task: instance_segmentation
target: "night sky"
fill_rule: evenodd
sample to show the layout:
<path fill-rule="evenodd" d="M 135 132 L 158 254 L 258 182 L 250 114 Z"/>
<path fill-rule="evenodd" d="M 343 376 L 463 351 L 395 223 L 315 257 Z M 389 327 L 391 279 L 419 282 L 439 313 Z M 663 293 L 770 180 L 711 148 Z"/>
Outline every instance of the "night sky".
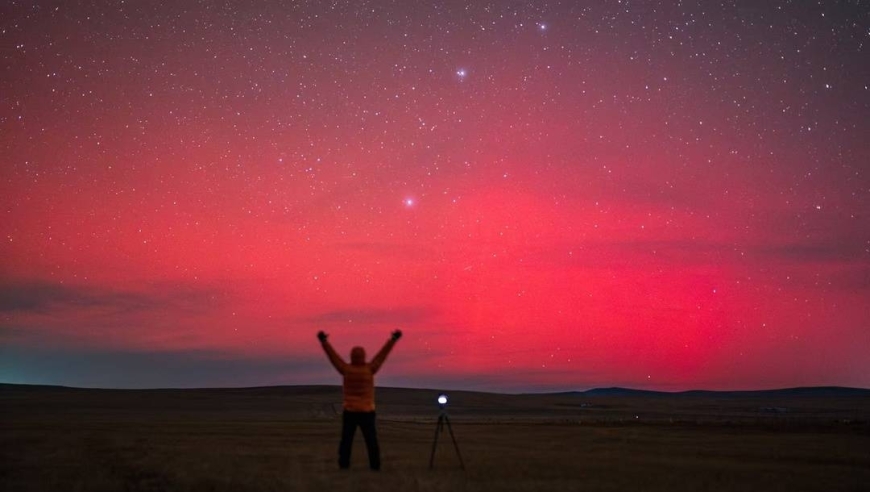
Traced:
<path fill-rule="evenodd" d="M 586 2 L 244 1 L 4 1 L 0 15 L 0 382 L 131 388 L 340 383 L 314 336 L 322 328 L 342 355 L 359 343 L 372 355 L 397 327 L 406 332 L 377 378 L 379 385 L 500 391 L 547 391 L 619 386 L 653 389 L 755 389 L 812 385 L 870 386 L 870 5 L 865 1 L 590 1 Z"/>

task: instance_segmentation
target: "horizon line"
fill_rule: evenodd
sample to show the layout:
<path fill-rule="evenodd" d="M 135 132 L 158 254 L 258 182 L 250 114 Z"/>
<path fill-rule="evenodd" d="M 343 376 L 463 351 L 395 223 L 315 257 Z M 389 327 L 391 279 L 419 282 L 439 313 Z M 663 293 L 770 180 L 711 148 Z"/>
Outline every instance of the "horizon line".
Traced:
<path fill-rule="evenodd" d="M 819 386 L 807 386 L 777 387 L 762 389 L 714 390 L 707 389 L 670 390 L 653 390 L 622 386 L 606 386 L 594 387 L 583 390 L 537 391 L 509 392 L 505 391 L 415 387 L 393 386 L 378 386 L 375 390 L 385 390 L 383 389 L 465 393 L 479 393 L 503 395 L 549 395 L 580 394 L 609 391 L 614 392 L 626 392 L 671 395 L 677 395 L 689 393 L 720 393 L 718 394 L 781 392 L 803 390 L 830 390 L 863 391 L 870 392 L 870 388 L 852 386 L 823 385 Z M 56 384 L 13 383 L 0 381 L 0 387 L 5 386 L 40 388 L 57 388 L 77 390 L 134 391 L 180 391 L 235 390 L 271 389 L 284 388 L 310 388 L 325 387 L 341 389 L 341 384 L 295 384 L 248 386 L 214 386 L 192 387 L 147 387 L 137 388 L 77 386 Z"/>

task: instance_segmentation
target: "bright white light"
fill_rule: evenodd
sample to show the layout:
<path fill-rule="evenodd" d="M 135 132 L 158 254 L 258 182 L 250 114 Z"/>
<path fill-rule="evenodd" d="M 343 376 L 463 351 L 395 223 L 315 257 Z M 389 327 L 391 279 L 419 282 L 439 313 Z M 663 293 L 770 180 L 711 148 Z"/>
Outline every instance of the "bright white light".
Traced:
<path fill-rule="evenodd" d="M 414 199 L 409 197 L 404 199 L 403 202 L 406 207 L 412 207 L 415 205 L 415 201 Z"/>
<path fill-rule="evenodd" d="M 438 396 L 437 401 L 439 404 L 440 405 L 446 405 L 447 403 L 447 396 L 442 394 Z"/>
<path fill-rule="evenodd" d="M 467 71 L 463 68 L 464 69 L 459 69 L 456 71 L 456 75 L 461 78 L 463 78 L 467 75 Z"/>

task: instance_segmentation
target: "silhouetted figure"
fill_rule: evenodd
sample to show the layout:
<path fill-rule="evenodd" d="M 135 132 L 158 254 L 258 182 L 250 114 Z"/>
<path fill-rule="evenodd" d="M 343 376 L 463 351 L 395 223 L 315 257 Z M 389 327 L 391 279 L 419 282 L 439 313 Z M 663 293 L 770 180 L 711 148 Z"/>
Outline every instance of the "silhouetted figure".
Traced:
<path fill-rule="evenodd" d="M 402 335 L 401 330 L 395 330 L 384 346 L 370 362 L 365 362 L 365 350 L 361 347 L 354 347 L 351 352 L 351 364 L 346 363 L 336 352 L 327 340 L 328 336 L 324 331 L 318 332 L 318 338 L 331 363 L 343 377 L 343 402 L 342 431 L 339 449 L 339 467 L 343 469 L 349 468 L 353 440 L 357 426 L 361 429 L 366 445 L 371 470 L 380 470 L 380 453 L 376 429 L 374 390 L 374 375 L 379 369 L 395 344 Z"/>

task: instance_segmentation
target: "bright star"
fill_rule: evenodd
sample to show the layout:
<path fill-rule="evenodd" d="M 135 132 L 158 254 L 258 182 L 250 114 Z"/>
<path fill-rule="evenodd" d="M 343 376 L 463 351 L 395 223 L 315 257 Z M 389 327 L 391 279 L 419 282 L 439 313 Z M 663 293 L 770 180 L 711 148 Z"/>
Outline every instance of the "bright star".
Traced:
<path fill-rule="evenodd" d="M 409 197 L 404 199 L 403 202 L 406 207 L 413 207 L 415 204 L 416 203 L 414 199 Z"/>
<path fill-rule="evenodd" d="M 467 71 L 463 68 L 461 68 L 456 71 L 456 75 L 461 79 L 465 77 L 467 75 Z"/>

